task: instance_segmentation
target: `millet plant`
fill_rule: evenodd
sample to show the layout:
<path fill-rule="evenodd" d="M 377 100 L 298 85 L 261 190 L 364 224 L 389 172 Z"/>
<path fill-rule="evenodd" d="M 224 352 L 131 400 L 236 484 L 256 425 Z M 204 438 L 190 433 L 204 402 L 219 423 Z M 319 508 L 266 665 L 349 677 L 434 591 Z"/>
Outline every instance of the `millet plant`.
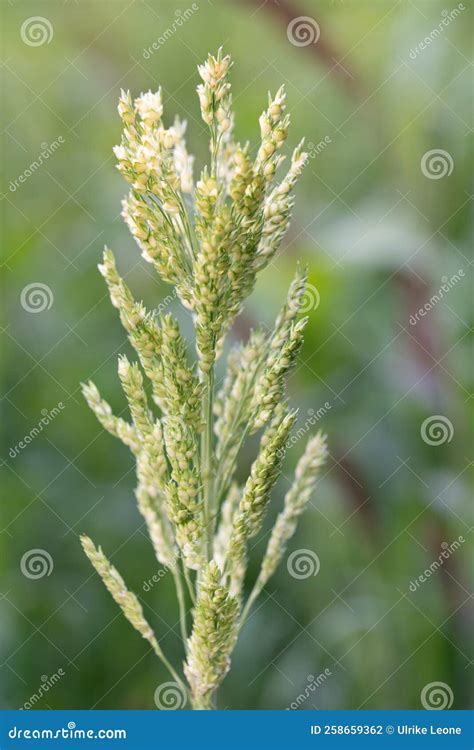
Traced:
<path fill-rule="evenodd" d="M 179 300 L 191 314 L 195 330 L 196 362 L 189 363 L 187 344 L 172 314 L 158 316 L 136 300 L 117 270 L 113 253 L 106 248 L 100 270 L 139 362 L 119 357 L 118 372 L 132 421 L 116 417 L 92 381 L 83 386 L 84 395 L 102 426 L 128 446 L 136 460 L 138 508 L 145 521 L 158 562 L 170 570 L 175 580 L 185 658 L 183 673 L 168 661 L 134 594 L 128 590 L 120 574 L 88 537 L 82 537 L 83 549 L 127 619 L 149 643 L 170 672 L 179 689 L 195 710 L 214 708 L 216 691 L 228 672 L 235 642 L 252 606 L 284 555 L 286 546 L 307 503 L 326 454 L 325 439 L 320 433 L 310 438 L 272 529 L 256 582 L 245 600 L 244 594 L 248 549 L 262 528 L 296 414 L 287 404 L 286 383 L 302 344 L 306 318 L 298 318 L 306 283 L 306 273 L 298 268 L 271 333 L 252 331 L 247 342 L 235 346 L 228 355 L 225 378 L 218 388 L 215 373 L 216 361 L 224 349 L 224 339 L 261 271 L 271 262 L 287 229 L 294 200 L 291 194 L 307 158 L 302 143 L 293 151 L 288 172 L 276 181 L 289 124 L 283 87 L 273 97 L 259 119 L 261 139 L 256 158 L 251 157 L 249 145 L 234 142 L 229 75 L 231 60 L 220 51 L 198 68 L 202 83 L 197 88 L 202 116 L 210 131 L 210 161 L 193 184 L 193 157 L 188 154 L 184 139 L 185 123 L 177 118 L 168 129 L 163 122 L 161 93 L 144 93 L 133 102 L 129 93 L 122 92 L 118 108 L 123 124 L 122 143 L 114 149 L 119 169 L 132 188 L 122 204 L 124 218 L 144 257 L 164 281 L 174 286 Z M 237 460 L 245 440 L 261 430 L 259 451 L 244 487 L 234 481 Z M 150 380 L 150 399 L 144 386 L 144 374 Z"/>

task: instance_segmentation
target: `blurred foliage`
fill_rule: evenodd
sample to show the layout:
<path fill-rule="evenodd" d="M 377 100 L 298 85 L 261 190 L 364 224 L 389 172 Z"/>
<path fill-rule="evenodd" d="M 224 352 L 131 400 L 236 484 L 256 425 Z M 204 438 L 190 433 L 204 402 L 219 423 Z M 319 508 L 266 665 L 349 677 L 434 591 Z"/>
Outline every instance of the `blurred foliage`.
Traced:
<path fill-rule="evenodd" d="M 472 575 L 469 508 L 472 407 L 469 360 L 471 215 L 469 208 L 472 155 L 469 59 L 471 10 L 469 6 L 414 60 L 409 54 L 442 20 L 443 2 L 302 2 L 299 10 L 317 19 L 322 35 L 317 45 L 294 47 L 272 3 L 199 1 L 199 8 L 150 56 L 143 53 L 175 22 L 186 3 L 143 1 L 65 2 L 2 2 L 3 120 L 2 242 L 5 298 L 9 309 L 3 337 L 3 438 L 0 630 L 2 707 L 21 707 L 38 689 L 43 678 L 63 669 L 66 675 L 36 705 L 55 708 L 154 708 L 153 691 L 168 677 L 121 616 L 82 554 L 77 535 L 84 530 L 100 543 L 140 598 L 169 655 L 181 659 L 173 586 L 166 574 L 147 592 L 142 586 L 159 571 L 133 501 L 133 461 L 124 448 L 101 430 L 80 397 L 79 382 L 92 376 L 117 412 L 125 409 L 116 374 L 117 353 L 130 349 L 96 268 L 105 241 L 116 251 L 120 268 L 136 295 L 155 307 L 170 293 L 142 260 L 118 213 L 126 186 L 116 171 L 111 150 L 121 134 L 116 105 L 120 86 L 137 93 L 162 84 L 167 117 L 188 117 L 188 143 L 200 169 L 207 156 L 205 131 L 199 118 L 196 65 L 221 44 L 234 56 L 233 82 L 238 137 L 255 145 L 267 91 L 286 83 L 292 120 L 289 149 L 304 135 L 313 154 L 297 193 L 295 218 L 281 254 L 260 281 L 237 328 L 240 337 L 256 322 L 271 325 L 299 257 L 310 264 L 310 280 L 321 300 L 311 317 L 300 365 L 291 380 L 292 403 L 300 406 L 300 423 L 329 403 L 319 423 L 330 436 L 331 461 L 290 548 L 315 550 L 321 562 L 319 576 L 295 581 L 282 563 L 246 627 L 221 694 L 221 708 L 285 708 L 307 688 L 309 677 L 330 669 L 331 675 L 300 708 L 419 708 L 422 686 L 434 681 L 447 682 L 454 694 L 454 708 L 469 704 L 469 592 Z M 450 443 L 432 447 L 421 440 L 420 426 L 428 416 L 441 414 L 449 418 L 455 431 Z M 19 572 L 22 555 L 33 548 L 46 549 L 55 563 L 51 575 L 32 581 Z M 449 152 L 455 164 L 451 175 L 439 180 L 426 179 L 419 166 L 424 153 L 437 147 Z M 55 298 L 51 307 L 39 314 L 27 313 L 20 303 L 22 289 L 35 281 L 49 285 Z M 20 26 L 29 16 L 46 16 L 55 32 L 49 43 L 34 47 L 21 42 Z M 408 320 L 458 268 L 466 275 L 416 327 Z M 414 593 L 409 586 L 450 543 L 462 535 L 467 542 Z M 60 401 L 66 407 L 31 444 L 12 458 L 10 450 Z M 10 185 L 50 142 L 65 140 L 48 160 L 13 191 Z M 276 509 L 304 443 L 300 440 L 289 450 L 275 501 Z M 253 549 L 251 578 L 256 572 L 264 534 Z M 248 469 L 250 449 L 241 466 Z"/>

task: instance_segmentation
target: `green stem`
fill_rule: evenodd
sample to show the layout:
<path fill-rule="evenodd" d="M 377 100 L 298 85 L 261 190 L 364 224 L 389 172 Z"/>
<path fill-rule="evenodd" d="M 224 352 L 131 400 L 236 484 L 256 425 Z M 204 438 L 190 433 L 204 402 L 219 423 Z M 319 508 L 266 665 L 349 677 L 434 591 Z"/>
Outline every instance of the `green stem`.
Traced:
<path fill-rule="evenodd" d="M 192 697 L 192 706 L 193 710 L 212 710 L 215 708 L 213 698 L 213 693 L 202 696 L 196 696 Z"/>
<path fill-rule="evenodd" d="M 261 368 L 264 363 L 269 350 L 270 339 L 265 345 L 260 364 L 255 370 L 251 379 L 246 385 L 238 410 L 230 427 L 228 436 L 220 448 L 220 455 L 224 458 L 234 437 L 236 430 L 240 427 L 242 419 L 242 413 L 246 405 L 247 400 L 252 392 L 261 372 Z M 218 499 L 218 508 L 225 491 L 230 477 L 231 479 L 234 469 L 236 460 L 241 448 L 249 433 L 258 412 L 258 406 L 256 406 L 252 414 L 248 417 L 247 422 L 238 445 L 234 453 L 234 457 L 228 477 L 221 477 L 221 463 L 217 468 L 215 484 L 216 488 L 216 496 Z"/>
<path fill-rule="evenodd" d="M 184 593 L 180 571 L 177 567 L 174 567 L 172 572 L 175 584 L 179 607 L 180 617 L 180 626 L 184 649 L 187 650 L 187 637 L 186 610 Z"/>
<path fill-rule="evenodd" d="M 186 686 L 174 668 L 165 656 L 156 640 L 153 645 L 154 650 L 156 654 L 163 664 L 168 670 L 170 674 L 185 693 L 188 695 L 188 690 Z"/>
<path fill-rule="evenodd" d="M 242 433 L 235 451 L 235 458 L 232 463 L 230 470 L 226 477 L 217 476 L 216 482 L 220 482 L 217 486 L 217 490 L 216 494 L 219 499 L 219 502 L 226 492 L 234 471 L 235 465 L 235 461 L 248 435 L 258 412 L 258 407 L 256 407 L 248 420 Z"/>
<path fill-rule="evenodd" d="M 204 491 L 204 513 L 206 532 L 208 561 L 212 558 L 212 541 L 214 521 L 213 518 L 213 495 L 214 483 L 212 474 L 213 470 L 213 418 L 214 396 L 214 366 L 212 366 L 208 374 L 203 407 L 205 424 L 203 434 L 202 457 L 202 463 Z"/>
<path fill-rule="evenodd" d="M 258 585 L 258 578 L 248 598 L 239 621 L 239 631 L 241 630 L 246 620 L 255 601 L 259 595 L 262 589 Z"/>
<path fill-rule="evenodd" d="M 215 179 L 217 178 L 217 162 L 219 146 L 218 136 L 217 138 L 218 128 L 217 121 L 214 114 L 212 123 L 210 128 L 211 134 L 211 177 Z M 213 94 L 213 109 L 215 114 L 216 106 Z"/>
<path fill-rule="evenodd" d="M 196 598 L 194 589 L 193 584 L 190 577 L 188 568 L 186 566 L 183 561 L 183 567 L 184 577 L 192 603 L 193 603 L 194 606 L 196 602 Z"/>

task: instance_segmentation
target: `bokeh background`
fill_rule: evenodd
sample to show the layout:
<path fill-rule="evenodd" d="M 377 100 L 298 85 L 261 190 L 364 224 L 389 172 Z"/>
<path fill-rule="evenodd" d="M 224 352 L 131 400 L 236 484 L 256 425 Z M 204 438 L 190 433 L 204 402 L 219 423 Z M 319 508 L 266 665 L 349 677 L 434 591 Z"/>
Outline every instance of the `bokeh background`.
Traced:
<path fill-rule="evenodd" d="M 300 406 L 300 428 L 314 422 L 328 433 L 331 458 L 290 550 L 309 550 L 320 562 L 319 574 L 295 580 L 284 561 L 245 628 L 219 699 L 221 708 L 346 708 L 421 708 L 423 688 L 439 681 L 445 701 L 461 709 L 470 705 L 472 608 L 471 486 L 472 466 L 470 338 L 472 151 L 470 5 L 430 2 L 293 2 L 101 0 L 2 2 L 2 239 L 4 294 L 9 309 L 3 327 L 3 423 L 0 557 L 1 707 L 102 708 L 155 708 L 154 693 L 169 676 L 122 617 L 83 555 L 77 535 L 86 531 L 101 545 L 137 593 L 168 654 L 179 662 L 181 655 L 172 579 L 160 572 L 134 504 L 134 463 L 124 447 L 102 431 L 80 396 L 79 383 L 92 376 L 117 413 L 125 409 L 116 374 L 117 355 L 130 349 L 96 267 L 105 241 L 115 250 L 121 271 L 136 295 L 150 307 L 161 305 L 169 292 L 143 261 L 118 212 L 127 187 L 115 168 L 112 147 L 121 137 L 116 105 L 121 86 L 137 93 L 162 86 L 168 122 L 178 113 L 188 119 L 188 143 L 201 167 L 207 157 L 207 143 L 195 93 L 197 64 L 221 45 L 234 56 L 233 81 L 238 138 L 258 144 L 258 120 L 268 92 L 285 82 L 292 121 L 288 151 L 305 135 L 312 157 L 297 191 L 297 208 L 281 254 L 263 275 L 237 327 L 236 337 L 244 337 L 255 322 L 270 325 L 283 299 L 298 258 L 309 263 L 312 298 L 307 301 L 310 324 L 300 362 L 290 382 L 292 403 Z M 273 504 L 277 509 L 305 440 L 297 438 L 288 453 Z M 24 576 L 25 555 L 37 548 L 51 557 L 46 576 Z M 289 23 L 306 15 L 315 37 L 291 36 Z M 25 448 L 15 449 L 53 408 L 55 416 Z M 27 19 L 39 16 L 43 37 L 28 36 Z M 449 548 L 438 569 L 423 582 L 411 585 Z M 251 579 L 265 542 L 266 529 L 252 555 Z M 437 293 L 425 317 L 409 319 Z M 45 284 L 34 301 L 28 286 Z M 165 303 L 172 312 L 179 312 L 173 298 Z M 160 580 L 147 590 L 146 583 L 154 574 Z M 27 172 L 43 151 L 49 155 Z M 441 150 L 437 164 L 427 152 Z M 56 684 L 40 691 L 46 679 Z"/>

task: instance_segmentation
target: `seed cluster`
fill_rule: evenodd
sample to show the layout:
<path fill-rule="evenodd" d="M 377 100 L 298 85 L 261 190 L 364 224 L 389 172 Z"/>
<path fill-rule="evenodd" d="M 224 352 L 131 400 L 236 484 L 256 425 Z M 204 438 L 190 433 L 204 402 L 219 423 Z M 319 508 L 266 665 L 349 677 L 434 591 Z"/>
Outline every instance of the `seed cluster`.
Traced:
<path fill-rule="evenodd" d="M 293 151 L 287 173 L 277 180 L 290 123 L 283 86 L 272 98 L 260 118 L 260 142 L 254 159 L 249 144 L 235 142 L 230 81 L 231 58 L 220 51 L 198 68 L 203 83 L 197 86 L 202 118 L 210 130 L 210 162 L 193 181 L 194 158 L 187 153 L 185 138 L 186 123 L 177 118 L 169 128 L 164 125 L 161 91 L 147 92 L 133 101 L 129 93 L 121 92 L 118 110 L 124 127 L 121 144 L 114 149 L 119 170 L 131 187 L 121 212 L 146 262 L 150 263 L 163 281 L 174 286 L 193 323 L 196 357 L 172 314 L 158 315 L 135 298 L 117 269 L 113 252 L 106 247 L 100 269 L 137 359 L 119 358 L 118 373 L 130 416 L 128 420 L 114 414 L 92 381 L 83 386 L 84 396 L 103 427 L 129 447 L 136 461 L 138 510 L 144 518 L 157 560 L 171 570 L 176 584 L 185 657 L 184 674 L 181 678 L 165 657 L 135 595 L 129 591 L 119 573 L 87 536 L 82 539 L 85 552 L 129 621 L 143 635 L 189 696 L 194 708 L 213 708 L 214 694 L 229 670 L 232 649 L 251 605 L 274 572 L 310 496 L 327 451 L 322 435 L 310 438 L 282 510 L 273 527 L 257 581 L 244 603 L 249 541 L 261 532 L 296 415 L 287 404 L 286 384 L 301 348 L 307 319 L 299 317 L 306 286 L 306 271 L 298 268 L 272 331 L 252 330 L 248 340 L 230 350 L 223 382 L 216 384 L 216 363 L 224 350 L 224 339 L 261 271 L 272 261 L 288 226 L 294 201 L 293 190 L 307 158 L 302 143 Z M 259 451 L 243 488 L 234 479 L 240 452 L 247 438 L 262 429 Z"/>

